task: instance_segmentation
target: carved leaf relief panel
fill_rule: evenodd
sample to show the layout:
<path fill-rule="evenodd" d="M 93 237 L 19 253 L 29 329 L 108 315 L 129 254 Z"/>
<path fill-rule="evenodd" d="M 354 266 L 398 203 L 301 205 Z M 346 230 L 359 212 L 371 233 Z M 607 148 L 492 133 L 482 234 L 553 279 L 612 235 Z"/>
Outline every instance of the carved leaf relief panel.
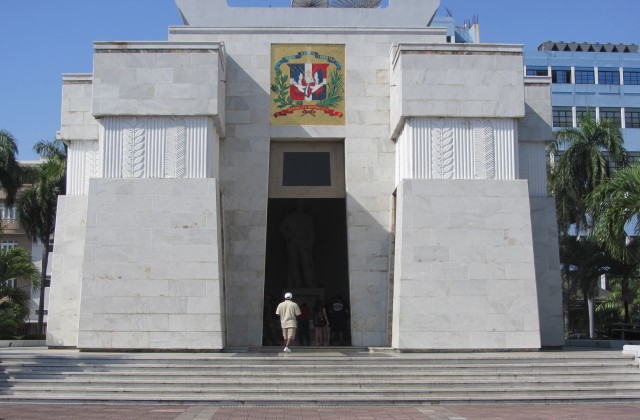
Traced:
<path fill-rule="evenodd" d="M 93 141 L 87 143 L 85 162 L 85 177 L 83 190 L 85 194 L 88 192 L 89 178 L 96 178 L 100 176 L 99 160 L 99 152 L 98 141 Z"/>
<path fill-rule="evenodd" d="M 209 137 L 209 120 L 205 117 L 195 117 L 174 116 L 170 117 L 110 117 L 102 119 L 104 129 L 101 134 L 100 151 L 98 155 L 97 169 L 100 175 L 109 178 L 203 178 L 208 176 L 210 146 L 207 142 Z"/>
<path fill-rule="evenodd" d="M 145 161 L 145 130 L 143 125 L 139 122 L 138 118 L 133 117 L 126 120 L 124 124 L 123 137 L 123 152 L 122 173 L 124 178 L 140 178 L 144 177 Z"/>
<path fill-rule="evenodd" d="M 474 179 L 495 179 L 496 166 L 495 157 L 495 151 L 494 128 L 490 121 L 486 120 L 476 120 L 473 124 L 474 165 Z"/>
<path fill-rule="evenodd" d="M 446 125 L 444 119 L 438 119 L 431 128 L 431 166 L 432 172 L 431 177 L 434 179 L 453 179 L 454 175 L 455 149 L 454 151 L 454 132 L 452 128 Z"/>
<path fill-rule="evenodd" d="M 166 178 L 184 178 L 186 173 L 186 125 L 185 118 L 171 118 L 167 126 L 165 146 L 165 166 L 164 173 Z"/>

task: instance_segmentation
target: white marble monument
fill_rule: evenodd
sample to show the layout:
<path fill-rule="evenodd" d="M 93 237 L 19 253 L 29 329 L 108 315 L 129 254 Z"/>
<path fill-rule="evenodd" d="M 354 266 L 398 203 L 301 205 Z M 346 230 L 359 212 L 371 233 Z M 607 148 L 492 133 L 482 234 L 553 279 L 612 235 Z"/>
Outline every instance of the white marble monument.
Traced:
<path fill-rule="evenodd" d="M 289 199 L 305 198 L 308 211 L 315 211 L 314 287 L 328 297 L 341 293 L 349 303 L 349 335 L 352 346 L 391 346 L 400 350 L 527 350 L 564 344 L 554 199 L 547 198 L 544 144 L 552 139 L 549 78 L 524 78 L 522 45 L 451 44 L 446 29 L 431 25 L 439 0 L 392 0 L 386 9 L 282 8 L 233 8 L 224 0 L 176 0 L 184 25 L 170 28 L 168 42 L 95 42 L 93 75 L 64 75 L 61 137 L 69 146 L 68 195 L 59 199 L 47 340 L 48 346 L 98 350 L 174 350 L 217 351 L 231 347 L 259 347 L 263 343 L 265 294 L 279 295 L 286 286 L 286 262 L 274 250 L 283 240 L 277 229 Z M 316 216 L 337 208 L 325 222 Z"/>

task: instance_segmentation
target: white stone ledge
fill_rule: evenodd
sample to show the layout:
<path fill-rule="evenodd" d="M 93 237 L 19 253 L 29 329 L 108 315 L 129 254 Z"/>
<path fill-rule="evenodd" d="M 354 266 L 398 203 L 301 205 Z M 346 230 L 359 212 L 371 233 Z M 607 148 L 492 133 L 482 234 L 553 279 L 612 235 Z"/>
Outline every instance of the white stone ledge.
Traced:
<path fill-rule="evenodd" d="M 423 35 L 446 36 L 446 28 L 435 27 L 421 28 L 381 27 L 377 28 L 357 27 L 348 26 L 342 27 L 323 27 L 319 26 L 309 27 L 278 27 L 270 26 L 248 27 L 195 27 L 173 26 L 169 28 L 169 35 L 184 35 L 188 36 L 195 35 L 217 35 L 222 34 L 252 35 L 266 34 L 281 35 L 310 34 L 333 35 L 337 34 L 342 35 L 409 35 L 414 36 Z"/>
<path fill-rule="evenodd" d="M 84 73 L 70 74 L 63 74 L 62 76 L 63 84 L 91 84 L 93 80 L 93 75 L 90 73 L 86 74 Z"/>
<path fill-rule="evenodd" d="M 94 43 L 94 49 L 96 53 L 100 53 L 111 50 L 116 50 L 120 52 L 137 52 L 140 50 L 158 50 L 156 52 L 179 52 L 183 50 L 191 53 L 200 51 L 205 52 L 224 50 L 223 43 L 215 42 L 178 42 L 156 41 L 129 41 L 125 42 L 103 41 L 98 41 Z"/>
<path fill-rule="evenodd" d="M 423 27 L 427 26 L 433 18 L 440 4 L 440 0 L 390 0 L 388 8 L 347 8 L 343 9 L 329 8 L 300 8 L 230 7 L 226 0 L 175 0 L 185 25 L 194 26 L 217 27 L 258 27 L 265 22 L 270 22 L 275 26 L 287 27 L 296 22 L 304 23 L 311 22 L 320 26 L 346 27 L 357 26 L 379 27 L 392 26 L 404 26 Z"/>
<path fill-rule="evenodd" d="M 392 62 L 394 66 L 401 54 L 421 53 L 427 55 L 436 55 L 440 54 L 453 55 L 498 55 L 503 54 L 521 56 L 523 55 L 523 45 L 515 44 L 449 44 L 427 43 L 401 43 L 392 47 Z"/>
<path fill-rule="evenodd" d="M 0 348 L 28 347 L 46 347 L 46 340 L 0 340 Z"/>

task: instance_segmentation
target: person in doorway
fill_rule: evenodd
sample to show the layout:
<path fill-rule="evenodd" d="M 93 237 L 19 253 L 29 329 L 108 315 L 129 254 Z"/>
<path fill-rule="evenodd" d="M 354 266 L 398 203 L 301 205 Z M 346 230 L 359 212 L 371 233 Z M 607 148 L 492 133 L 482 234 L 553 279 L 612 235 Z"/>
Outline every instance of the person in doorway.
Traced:
<path fill-rule="evenodd" d="M 298 329 L 297 334 L 299 338 L 299 344 L 301 345 L 306 344 L 307 346 L 310 345 L 309 324 L 311 317 L 310 309 L 306 303 L 302 303 L 300 306 L 301 314 L 298 318 Z"/>
<path fill-rule="evenodd" d="M 330 327 L 328 314 L 327 309 L 324 303 L 320 300 L 318 300 L 315 305 L 314 310 L 314 316 L 315 338 L 317 346 L 327 346 L 329 343 L 329 327 Z"/>
<path fill-rule="evenodd" d="M 344 335 L 348 312 L 348 308 L 341 295 L 337 295 L 330 306 L 331 337 L 331 345 L 344 345 Z"/>
<path fill-rule="evenodd" d="M 291 353 L 290 347 L 294 341 L 295 337 L 297 322 L 297 318 L 301 313 L 299 306 L 294 302 L 292 300 L 292 293 L 288 292 L 284 294 L 285 300 L 279 304 L 276 309 L 276 313 L 280 318 L 283 336 L 285 342 L 284 353 Z"/>

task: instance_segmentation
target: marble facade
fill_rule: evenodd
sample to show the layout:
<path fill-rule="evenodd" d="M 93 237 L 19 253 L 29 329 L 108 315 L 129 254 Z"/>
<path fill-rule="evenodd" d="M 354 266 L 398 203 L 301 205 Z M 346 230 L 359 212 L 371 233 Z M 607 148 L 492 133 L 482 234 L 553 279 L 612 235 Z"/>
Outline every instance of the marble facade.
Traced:
<path fill-rule="evenodd" d="M 64 75 L 61 137 L 69 146 L 68 195 L 59 199 L 47 345 L 85 349 L 218 350 L 262 345 L 270 158 L 273 143 L 341 144 L 343 155 L 351 342 L 352 346 L 392 346 L 401 350 L 533 349 L 564 344 L 553 199 L 546 198 L 544 144 L 552 139 L 549 79 L 523 77 L 523 47 L 511 45 L 464 45 L 448 43 L 445 29 L 429 25 L 440 3 L 436 0 L 393 0 L 383 9 L 232 8 L 223 0 L 176 0 L 185 25 L 170 28 L 168 42 L 96 42 L 93 75 Z M 275 44 L 312 44 L 345 45 L 345 118 L 341 125 L 275 125 L 270 123 L 271 46 Z"/>

